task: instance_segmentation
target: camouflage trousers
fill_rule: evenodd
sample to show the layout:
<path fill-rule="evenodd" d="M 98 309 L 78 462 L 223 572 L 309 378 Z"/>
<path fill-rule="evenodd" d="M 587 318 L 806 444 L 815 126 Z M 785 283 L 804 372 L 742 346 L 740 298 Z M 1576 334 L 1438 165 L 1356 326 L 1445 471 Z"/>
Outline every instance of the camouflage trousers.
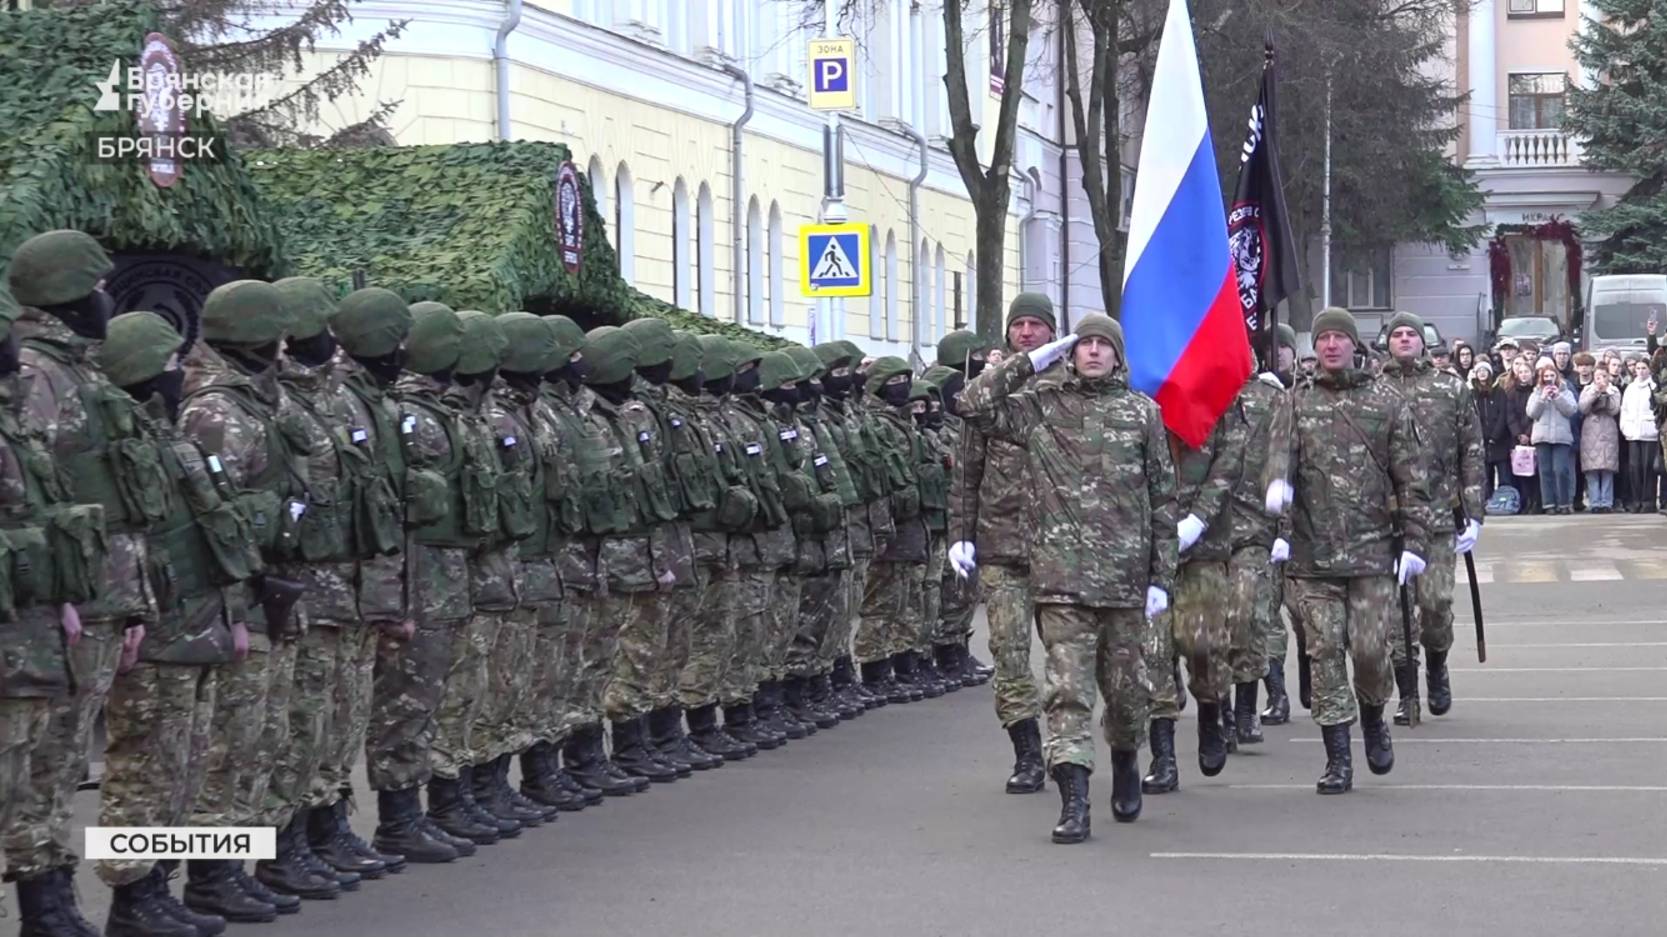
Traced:
<path fill-rule="evenodd" d="M 1439 532 L 1432 535 L 1426 548 L 1426 570 L 1409 586 L 1412 603 L 1413 641 L 1430 651 L 1447 652 L 1454 643 L 1452 607 L 1458 561 L 1451 532 Z M 1394 665 L 1400 668 L 1406 661 L 1405 637 L 1399 619 L 1393 617 L 1389 629 Z M 1413 650 L 1414 662 L 1419 657 L 1416 645 Z M 1400 615 L 1397 607 L 1393 615 Z"/>
<path fill-rule="evenodd" d="M 327 726 L 319 767 L 312 782 L 308 805 L 316 808 L 332 806 L 351 789 L 353 770 L 360 752 L 365 748 L 373 698 L 373 684 L 380 630 L 372 625 L 343 627 L 337 641 L 335 696 L 327 705 Z"/>
<path fill-rule="evenodd" d="M 1172 609 L 1149 631 L 1150 643 L 1146 650 L 1151 663 L 1152 717 L 1174 719 L 1178 717 L 1180 688 L 1176 686 L 1171 662 L 1178 657 L 1187 661 L 1189 676 L 1188 688 L 1195 700 L 1215 702 L 1227 696 L 1230 679 L 1228 664 L 1229 641 L 1225 608 L 1228 597 L 1228 570 L 1226 562 L 1196 561 L 1182 565 L 1178 571 Z"/>
<path fill-rule="evenodd" d="M 295 644 L 296 652 L 288 711 L 288 733 L 283 747 L 275 753 L 267 799 L 267 824 L 282 829 L 288 825 L 296 810 L 309 800 L 313 792 L 313 783 L 323 759 L 332 727 L 331 721 L 340 691 L 338 686 L 343 628 L 321 624 L 315 620 Z"/>
<path fill-rule="evenodd" d="M 385 634 L 378 634 L 370 712 L 367 722 L 365 749 L 367 777 L 373 791 L 398 791 L 425 783 L 431 778 L 431 751 L 447 677 L 451 669 L 455 636 L 465 630 L 465 620 L 430 620 L 419 618 L 409 641 Z"/>
<path fill-rule="evenodd" d="M 430 759 L 433 775 L 443 779 L 456 779 L 461 770 L 482 761 L 478 733 L 480 717 L 487 703 L 491 654 L 507 613 L 476 610 L 453 637 L 451 661 L 439 707 L 435 715 L 436 727 L 430 751 Z"/>
<path fill-rule="evenodd" d="M 942 580 L 946 562 L 947 545 L 941 536 L 932 535 L 927 563 L 921 569 L 919 592 L 920 598 L 920 625 L 919 638 L 913 650 L 929 654 L 934 646 L 944 642 L 941 637 Z"/>
<path fill-rule="evenodd" d="M 12 803 L 11 823 L 3 830 L 8 877 L 32 877 L 59 867 L 73 868 L 80 858 L 71 846 L 71 810 L 73 797 L 87 769 L 90 743 L 97 714 L 110 692 L 120 654 L 121 629 L 112 621 L 83 621 L 83 633 L 78 643 L 67 652 L 74 681 L 74 694 L 49 701 L 46 723 L 34 736 L 29 756 L 29 777 Z"/>
<path fill-rule="evenodd" d="M 593 593 L 566 589 L 558 611 L 547 607 L 541 613 L 541 642 L 549 628 L 546 619 L 559 615 L 559 632 L 553 636 L 559 646 L 558 664 L 551 693 L 551 715 L 540 737 L 544 741 L 557 742 L 563 740 L 575 727 L 600 718 L 587 718 L 587 701 L 582 683 L 585 643 L 596 599 Z"/>
<path fill-rule="evenodd" d="M 852 568 L 839 570 L 839 581 L 828 626 L 823 633 L 816 651 L 815 675 L 820 676 L 830 674 L 836 661 L 852 654 L 852 643 L 856 627 L 856 611 L 853 598 L 858 571 L 855 562 Z M 867 561 L 859 561 L 865 565 Z"/>
<path fill-rule="evenodd" d="M 939 644 L 965 644 L 973 634 L 973 620 L 979 600 L 977 576 L 962 578 L 951 569 L 946 568 L 940 580 Z"/>
<path fill-rule="evenodd" d="M 1311 655 L 1313 718 L 1321 726 L 1352 723 L 1357 717 L 1356 697 L 1364 705 L 1386 704 L 1395 689 L 1388 632 L 1396 589 L 1395 578 L 1386 575 L 1339 579 L 1290 578 L 1287 583 L 1304 623 L 1307 652 Z M 1351 688 L 1346 658 L 1352 658 L 1355 676 Z"/>
<path fill-rule="evenodd" d="M 203 785 L 192 814 L 192 826 L 262 825 L 273 765 L 279 742 L 277 709 L 281 708 L 287 733 L 289 686 L 293 680 L 295 641 L 270 642 L 264 633 L 251 633 L 249 653 L 241 660 L 216 666 L 216 694 Z"/>
<path fill-rule="evenodd" d="M 991 563 L 978 568 L 979 584 L 985 596 L 989 633 L 988 644 L 995 669 L 994 690 L 996 713 L 1004 728 L 1038 716 L 1040 711 L 1039 696 L 1030 661 L 1034 612 L 1029 583 L 1029 570 L 1026 566 Z"/>
<path fill-rule="evenodd" d="M 1227 626 L 1230 643 L 1228 662 L 1233 683 L 1250 683 L 1262 679 L 1268 672 L 1267 622 L 1277 619 L 1274 590 L 1275 571 L 1269 560 L 1269 549 L 1258 544 L 1237 549 L 1229 562 L 1230 593 L 1227 610 Z"/>
<path fill-rule="evenodd" d="M 695 586 L 677 588 L 670 592 L 661 594 L 660 613 L 665 619 L 665 642 L 656 657 L 650 695 L 653 709 L 677 706 L 681 676 L 691 657 L 693 636 L 692 629 L 697 620 L 711 578 L 708 570 L 697 566 Z"/>
<path fill-rule="evenodd" d="M 582 725 L 601 723 L 606 717 L 606 701 L 619 651 L 619 641 L 625 618 L 632 606 L 632 595 L 625 593 L 596 594 L 589 605 L 589 613 L 583 634 L 577 696 L 583 703 Z"/>
<path fill-rule="evenodd" d="M 849 594 L 848 570 L 828 570 L 818 574 L 804 577 L 802 581 L 796 631 L 790 646 L 787 661 L 788 672 L 794 677 L 809 678 L 825 672 L 824 664 L 831 665 L 831 658 L 824 662 L 822 648 L 830 643 L 829 637 L 839 619 L 844 616 Z"/>
<path fill-rule="evenodd" d="M 518 720 L 518 730 L 529 746 L 536 743 L 554 741 L 557 737 L 557 726 L 561 717 L 560 706 L 561 681 L 567 667 L 567 641 L 568 619 L 566 601 L 558 600 L 535 606 L 531 656 L 527 664 L 532 669 L 526 703 Z"/>
<path fill-rule="evenodd" d="M 765 611 L 766 640 L 765 644 L 764 679 L 779 682 L 788 676 L 788 655 L 798 630 L 799 612 L 804 576 L 790 569 L 779 572 L 772 587 L 771 599 Z"/>
<path fill-rule="evenodd" d="M 1266 626 L 1265 639 L 1267 656 L 1271 659 L 1287 660 L 1291 632 L 1297 632 L 1301 640 L 1298 610 L 1295 606 L 1294 596 L 1288 585 L 1289 580 L 1281 567 L 1275 567 L 1272 575 L 1273 597 L 1273 612 Z"/>
<path fill-rule="evenodd" d="M 14 813 L 26 796 L 30 777 L 31 753 L 36 741 L 44 732 L 50 716 L 51 699 L 42 697 L 0 699 L 0 835 L 9 835 Z"/>
<path fill-rule="evenodd" d="M 505 754 L 519 753 L 532 745 L 531 716 L 533 686 L 537 672 L 545 663 L 535 658 L 539 628 L 536 608 L 523 607 L 501 615 L 501 624 L 488 657 L 486 692 L 475 729 L 474 764 L 481 764 Z"/>
<path fill-rule="evenodd" d="M 642 717 L 654 708 L 654 683 L 660 656 L 666 645 L 665 606 L 662 593 L 647 591 L 643 592 L 612 594 L 598 604 L 597 615 L 615 624 L 617 636 L 603 699 L 603 711 L 610 721 L 623 722 Z"/>
<path fill-rule="evenodd" d="M 720 688 L 720 702 L 727 706 L 740 704 L 750 700 L 765 677 L 765 663 L 767 640 L 767 624 L 766 613 L 771 603 L 776 574 L 773 570 L 755 567 L 741 569 L 735 583 L 735 637 L 732 654 Z"/>
<path fill-rule="evenodd" d="M 1138 751 L 1145 727 L 1151 688 L 1144 659 L 1143 645 L 1147 629 L 1143 609 L 1110 609 L 1048 603 L 1037 607 L 1041 637 L 1046 653 L 1044 702 L 1047 724 L 1046 760 L 1049 767 L 1066 762 L 1094 768 L 1094 743 L 1090 726 L 1098 692 L 1105 702 L 1101 730 L 1112 751 Z"/>
<path fill-rule="evenodd" d="M 862 598 L 859 621 L 854 644 L 854 659 L 861 664 L 887 659 L 909 644 L 913 637 L 905 629 L 910 613 L 909 604 L 910 564 L 876 560 L 871 563 Z"/>
<path fill-rule="evenodd" d="M 690 651 L 688 660 L 678 677 L 677 702 L 682 708 L 691 709 L 718 702 L 734 658 L 739 623 L 736 612 L 739 571 L 720 566 L 706 571 L 700 606 L 695 614 L 690 631 Z"/>
<path fill-rule="evenodd" d="M 204 755 L 210 743 L 216 700 L 217 671 L 214 667 L 141 662 L 116 678 L 105 710 L 108 738 L 105 756 L 105 775 L 101 784 L 99 826 L 126 827 L 184 826 L 203 780 Z M 95 864 L 99 878 L 114 888 L 144 879 L 154 865 L 152 860 L 101 860 Z"/>

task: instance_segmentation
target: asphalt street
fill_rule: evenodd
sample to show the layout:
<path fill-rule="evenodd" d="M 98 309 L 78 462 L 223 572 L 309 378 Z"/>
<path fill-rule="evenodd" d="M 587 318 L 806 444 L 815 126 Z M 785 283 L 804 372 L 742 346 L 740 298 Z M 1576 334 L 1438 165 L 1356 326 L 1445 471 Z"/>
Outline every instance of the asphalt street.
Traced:
<path fill-rule="evenodd" d="M 1051 844 L 1057 792 L 1012 797 L 1001 792 L 1012 756 L 986 686 L 907 706 L 889 706 L 780 750 L 579 813 L 450 865 L 417 867 L 270 925 L 233 925 L 231 934 L 453 937 L 458 934 L 694 937 L 900 935 L 1276 934 L 1660 937 L 1667 927 L 1667 518 L 1649 517 L 1502 518 L 1487 524 L 1478 552 L 1488 627 L 1489 661 L 1478 665 L 1461 570 L 1451 714 L 1395 730 L 1396 768 L 1385 778 L 1367 772 L 1356 729 L 1356 790 L 1342 797 L 1319 797 L 1312 788 L 1325 760 L 1317 728 L 1300 712 L 1208 781 L 1197 773 L 1192 705 L 1178 731 L 1183 775 L 1179 793 L 1148 797 L 1139 823 L 1112 823 L 1105 761 L 1092 780 L 1093 838 L 1078 847 Z M 109 893 L 83 864 L 78 886 L 89 917 L 102 923 Z M 97 794 L 79 794 L 78 821 L 94 819 Z M 368 838 L 375 817 L 367 802 L 354 823 Z"/>

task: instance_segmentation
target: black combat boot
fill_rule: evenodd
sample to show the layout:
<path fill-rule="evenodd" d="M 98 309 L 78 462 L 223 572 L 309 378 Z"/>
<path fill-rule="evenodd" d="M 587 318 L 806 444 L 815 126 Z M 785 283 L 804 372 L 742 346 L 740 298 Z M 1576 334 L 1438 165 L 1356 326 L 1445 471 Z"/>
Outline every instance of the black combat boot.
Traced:
<path fill-rule="evenodd" d="M 558 765 L 555 776 L 556 782 L 564 790 L 578 798 L 588 807 L 600 804 L 605 797 L 601 790 L 584 785 L 568 772 L 566 768 Z M 554 749 L 551 758 L 552 764 L 557 764 L 558 756 L 554 751 L 559 751 L 559 747 Z"/>
<path fill-rule="evenodd" d="M 263 901 L 246 892 L 240 885 L 229 861 L 211 860 L 189 860 L 187 864 L 187 883 L 184 893 L 184 905 L 194 911 L 215 916 L 234 923 L 264 923 L 274 921 L 279 913 L 276 906 Z"/>
<path fill-rule="evenodd" d="M 274 859 L 257 861 L 254 878 L 271 890 L 309 900 L 334 900 L 344 888 L 333 874 L 325 874 L 315 870 L 308 860 L 311 852 L 305 851 L 304 831 L 292 818 L 291 822 L 278 832 L 276 839 L 276 855 Z"/>
<path fill-rule="evenodd" d="M 912 657 L 915 664 L 916 678 L 929 698 L 938 698 L 961 687 L 958 679 L 953 685 L 945 679 L 932 652 L 913 652 Z"/>
<path fill-rule="evenodd" d="M 1221 712 L 1222 707 L 1215 701 L 1205 702 L 1201 701 L 1199 705 L 1198 724 L 1198 761 L 1201 773 L 1206 777 L 1213 777 L 1220 774 L 1226 764 L 1227 752 L 1223 732 Z"/>
<path fill-rule="evenodd" d="M 859 707 L 865 711 L 878 705 L 856 677 L 855 666 L 850 656 L 841 656 L 835 660 L 830 678 L 835 696 L 847 705 Z"/>
<path fill-rule="evenodd" d="M 785 735 L 778 735 L 755 718 L 750 701 L 724 707 L 723 729 L 725 733 L 743 743 L 752 745 L 761 750 L 773 750 L 785 743 Z"/>
<path fill-rule="evenodd" d="M 271 890 L 249 875 L 241 861 L 231 861 L 229 871 L 230 875 L 245 894 L 258 901 L 273 905 L 280 916 L 300 913 L 301 899 L 295 895 L 283 894 Z"/>
<path fill-rule="evenodd" d="M 1230 754 L 1237 753 L 1238 747 L 1236 712 L 1231 699 L 1225 697 L 1217 701 L 1217 708 L 1220 714 L 1222 737 L 1226 752 Z"/>
<path fill-rule="evenodd" d="M 307 814 L 305 830 L 308 846 L 317 858 L 336 870 L 355 873 L 366 879 L 380 879 L 389 872 L 386 862 L 364 856 L 352 847 L 343 831 L 346 827 L 345 816 L 346 805 L 343 800 L 326 808 L 313 808 Z"/>
<path fill-rule="evenodd" d="M 1352 789 L 1352 758 L 1349 723 L 1322 727 L 1322 735 L 1327 756 L 1326 770 L 1315 786 L 1319 794 L 1342 794 Z"/>
<path fill-rule="evenodd" d="M 536 817 L 538 823 L 554 823 L 560 813 L 556 807 L 539 803 L 528 798 L 509 783 L 509 776 L 515 754 L 507 752 L 500 755 L 490 766 L 493 772 L 497 797 L 503 801 L 515 812 L 517 817 Z"/>
<path fill-rule="evenodd" d="M 966 686 L 958 653 L 962 650 L 960 643 L 934 645 L 932 652 L 933 664 L 936 672 L 941 677 L 946 692 L 954 692 Z"/>
<path fill-rule="evenodd" d="M 970 636 L 963 646 L 963 652 L 962 656 L 965 668 L 975 682 L 967 685 L 981 685 L 991 680 L 995 673 L 995 667 L 980 660 L 970 651 Z"/>
<path fill-rule="evenodd" d="M 1258 684 L 1254 681 L 1236 684 L 1234 705 L 1237 740 L 1240 744 L 1261 744 L 1264 740 L 1257 709 Z"/>
<path fill-rule="evenodd" d="M 112 900 L 104 932 L 107 937 L 201 937 L 201 931 L 194 925 L 178 918 L 173 913 L 171 903 L 163 898 L 166 888 L 166 883 L 159 870 L 153 867 L 147 875 L 135 882 L 114 888 Z"/>
<path fill-rule="evenodd" d="M 1118 822 L 1133 822 L 1139 817 L 1142 807 L 1142 792 L 1143 782 L 1139 771 L 1137 750 L 1113 750 L 1111 756 L 1113 788 L 1111 806 L 1114 820 Z"/>
<path fill-rule="evenodd" d="M 860 667 L 863 687 L 870 696 L 875 707 L 888 705 L 892 700 L 890 662 L 889 658 L 862 663 Z"/>
<path fill-rule="evenodd" d="M 1298 653 L 1299 671 L 1298 675 L 1299 689 L 1298 697 L 1300 705 L 1306 710 L 1312 710 L 1312 658 L 1305 653 Z"/>
<path fill-rule="evenodd" d="M 1261 722 L 1266 725 L 1282 725 L 1287 723 L 1289 719 L 1290 703 L 1284 680 L 1284 658 L 1270 658 L 1268 675 L 1265 679 L 1268 695 L 1268 705 L 1261 715 Z"/>
<path fill-rule="evenodd" d="M 1007 794 L 1026 794 L 1038 792 L 1044 788 L 1046 773 L 1042 752 L 1042 746 L 1038 721 L 1034 717 L 1012 724 L 1007 730 L 1014 749 L 1015 759 L 1014 768 L 1004 787 Z"/>
<path fill-rule="evenodd" d="M 613 763 L 627 774 L 645 779 L 653 783 L 670 783 L 677 780 L 678 775 L 675 769 L 652 757 L 643 739 L 642 718 L 612 722 Z"/>
<path fill-rule="evenodd" d="M 821 674 L 812 678 L 807 686 L 808 697 L 812 704 L 829 713 L 839 720 L 845 721 L 856 718 L 866 711 L 866 707 L 853 699 L 843 698 L 833 687 L 831 674 Z"/>
<path fill-rule="evenodd" d="M 1394 758 L 1389 727 L 1383 717 L 1384 705 L 1369 706 L 1361 703 L 1359 707 L 1364 745 L 1369 769 L 1376 775 L 1386 775 L 1393 769 Z"/>
<path fill-rule="evenodd" d="M 520 793 L 534 802 L 562 812 L 572 812 L 581 810 L 587 805 L 582 797 L 563 786 L 559 780 L 555 762 L 556 758 L 554 747 L 549 742 L 539 741 L 519 755 L 521 774 Z"/>
<path fill-rule="evenodd" d="M 459 767 L 459 798 L 474 820 L 489 827 L 495 827 L 500 839 L 517 838 L 522 830 L 537 824 L 518 820 L 514 811 L 507 810 L 503 813 L 496 813 L 477 797 L 475 791 L 485 789 L 488 793 L 487 801 L 491 801 L 492 788 L 490 775 L 490 765 L 464 765 Z"/>
<path fill-rule="evenodd" d="M 434 824 L 449 835 L 467 840 L 478 845 L 492 845 L 500 840 L 498 824 L 488 824 L 476 818 L 475 812 L 463 798 L 467 774 L 460 771 L 460 778 L 450 779 L 434 776 L 428 781 L 428 817 Z"/>
<path fill-rule="evenodd" d="M 1452 697 L 1447 663 L 1448 651 L 1427 651 L 1426 677 L 1430 715 L 1443 716 L 1451 709 Z"/>
<path fill-rule="evenodd" d="M 70 869 L 59 867 L 40 874 L 16 880 L 17 900 L 20 913 L 19 937 L 100 937 L 100 931 L 82 916 L 77 906 L 73 885 L 73 874 Z"/>
<path fill-rule="evenodd" d="M 676 764 L 687 763 L 694 770 L 703 771 L 721 767 L 725 761 L 721 756 L 706 751 L 695 743 L 683 730 L 684 709 L 674 706 L 653 711 L 649 714 L 648 723 L 653 747 Z"/>
<path fill-rule="evenodd" d="M 1410 726 L 1412 722 L 1411 716 L 1420 705 L 1417 683 L 1418 675 L 1418 662 L 1410 657 L 1406 662 L 1395 668 L 1395 678 L 1399 700 L 1393 719 L 1396 725 Z"/>
<path fill-rule="evenodd" d="M 1072 763 L 1063 763 L 1053 767 L 1051 772 L 1060 793 L 1061 811 L 1059 820 L 1052 832 L 1052 842 L 1059 844 L 1074 844 L 1084 842 L 1090 834 L 1089 780 L 1090 768 Z"/>
<path fill-rule="evenodd" d="M 195 927 L 202 937 L 218 937 L 225 932 L 227 920 L 220 915 L 200 913 L 188 907 L 177 899 L 172 892 L 170 883 L 177 875 L 181 860 L 159 860 L 152 874 L 158 878 L 157 898 L 177 920 Z"/>
<path fill-rule="evenodd" d="M 911 701 L 921 701 L 927 698 L 935 698 L 943 695 L 942 690 L 929 687 L 918 671 L 916 656 L 913 651 L 904 651 L 892 656 L 893 670 L 899 683 L 907 689 Z"/>
<path fill-rule="evenodd" d="M 1149 743 L 1152 754 L 1150 770 L 1141 782 L 1141 790 L 1147 794 L 1160 794 L 1172 792 L 1178 789 L 1178 771 L 1174 745 L 1175 719 L 1156 718 L 1151 720 L 1149 728 Z"/>
<path fill-rule="evenodd" d="M 380 852 L 353 831 L 349 818 L 356 805 L 355 791 L 350 783 L 337 788 L 339 796 L 332 809 L 336 833 L 345 847 L 365 858 L 382 862 L 388 874 L 396 874 L 404 870 L 407 861 L 401 854 Z"/>
<path fill-rule="evenodd" d="M 360 874 L 337 869 L 326 863 L 313 852 L 308 839 L 307 832 L 310 822 L 311 808 L 297 808 L 291 824 L 295 829 L 295 848 L 300 862 L 315 875 L 334 880 L 341 891 L 357 891 L 363 878 Z"/>
<path fill-rule="evenodd" d="M 785 688 L 782 681 L 762 681 L 754 700 L 754 714 L 756 719 L 764 723 L 766 727 L 792 740 L 804 739 L 817 731 L 815 724 L 798 721 L 785 705 Z"/>
<path fill-rule="evenodd" d="M 1188 696 L 1187 685 L 1184 680 L 1180 658 L 1172 658 L 1172 673 L 1176 695 L 1177 707 L 1177 712 L 1184 712 L 1188 702 Z"/>
<path fill-rule="evenodd" d="M 373 835 L 373 848 L 380 854 L 396 854 L 411 862 L 427 864 L 449 863 L 461 855 L 448 841 L 428 835 L 420 823 L 422 813 L 419 793 L 416 786 L 400 790 L 378 791 L 378 825 Z"/>
<path fill-rule="evenodd" d="M 593 723 L 578 727 L 564 746 L 563 759 L 567 772 L 582 785 L 602 792 L 604 796 L 614 797 L 627 796 L 641 789 L 636 779 L 618 779 L 608 769 L 611 765 L 602 747 L 602 728 L 600 724 Z"/>
<path fill-rule="evenodd" d="M 757 753 L 758 747 L 754 744 L 742 742 L 719 727 L 717 717 L 717 705 L 710 703 L 687 710 L 688 734 L 690 739 L 704 751 L 728 761 L 743 760 Z"/>

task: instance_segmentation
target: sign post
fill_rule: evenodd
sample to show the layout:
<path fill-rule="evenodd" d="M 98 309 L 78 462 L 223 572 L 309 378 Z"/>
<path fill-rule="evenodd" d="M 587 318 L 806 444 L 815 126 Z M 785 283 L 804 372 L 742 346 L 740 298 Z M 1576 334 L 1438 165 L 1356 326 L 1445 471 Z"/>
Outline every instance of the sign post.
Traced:
<path fill-rule="evenodd" d="M 824 193 L 820 221 L 825 225 L 836 225 L 846 222 L 848 218 L 843 200 L 843 170 L 839 110 L 855 108 L 857 103 L 855 40 L 836 35 L 836 4 L 828 1 L 824 6 L 823 36 L 809 41 L 807 59 L 810 72 L 807 83 L 810 107 L 827 112 L 827 122 L 824 131 Z M 869 293 L 812 292 L 810 273 L 822 257 L 810 257 L 802 235 L 801 252 L 802 282 L 807 295 L 823 296 L 809 322 L 810 344 L 837 339 L 843 337 L 843 295 L 865 295 Z M 866 248 L 866 228 L 861 243 Z"/>

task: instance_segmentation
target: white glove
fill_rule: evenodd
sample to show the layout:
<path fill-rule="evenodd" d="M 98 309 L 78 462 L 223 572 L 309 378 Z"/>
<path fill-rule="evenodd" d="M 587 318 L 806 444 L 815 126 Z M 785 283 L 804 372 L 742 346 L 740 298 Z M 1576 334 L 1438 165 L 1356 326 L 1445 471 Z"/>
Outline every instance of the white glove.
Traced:
<path fill-rule="evenodd" d="M 1148 586 L 1145 610 L 1148 619 L 1154 619 L 1169 608 L 1169 595 L 1162 589 L 1155 586 Z"/>
<path fill-rule="evenodd" d="M 1197 542 L 1207 529 L 1207 524 L 1194 515 L 1190 514 L 1179 522 L 1178 526 L 1179 548 L 1180 552 L 1185 552 Z"/>
<path fill-rule="evenodd" d="M 1410 581 L 1423 573 L 1426 567 L 1425 561 L 1420 557 L 1408 551 L 1403 551 L 1397 565 L 1398 585 L 1406 586 Z"/>
<path fill-rule="evenodd" d="M 1040 373 L 1057 361 L 1075 344 L 1078 337 L 1074 334 L 1070 334 L 1046 344 L 1027 353 L 1035 372 Z"/>
<path fill-rule="evenodd" d="M 1284 384 L 1277 375 L 1272 372 L 1261 372 L 1258 376 L 1259 380 L 1277 389 L 1282 390 L 1286 389 Z"/>
<path fill-rule="evenodd" d="M 1461 555 L 1470 553 L 1477 544 L 1482 526 L 1479 521 L 1473 519 L 1467 522 L 1466 529 L 1455 538 L 1455 551 Z"/>
<path fill-rule="evenodd" d="M 1277 538 L 1273 543 L 1270 552 L 1270 563 L 1277 564 L 1288 561 L 1290 556 L 1290 545 L 1284 538 Z"/>
<path fill-rule="evenodd" d="M 973 543 L 965 541 L 958 541 L 949 548 L 948 557 L 950 564 L 960 578 L 967 579 L 976 571 L 976 550 Z"/>
<path fill-rule="evenodd" d="M 1281 478 L 1269 484 L 1265 498 L 1265 509 L 1267 514 L 1271 516 L 1280 516 L 1291 503 L 1295 493 L 1290 484 Z"/>

